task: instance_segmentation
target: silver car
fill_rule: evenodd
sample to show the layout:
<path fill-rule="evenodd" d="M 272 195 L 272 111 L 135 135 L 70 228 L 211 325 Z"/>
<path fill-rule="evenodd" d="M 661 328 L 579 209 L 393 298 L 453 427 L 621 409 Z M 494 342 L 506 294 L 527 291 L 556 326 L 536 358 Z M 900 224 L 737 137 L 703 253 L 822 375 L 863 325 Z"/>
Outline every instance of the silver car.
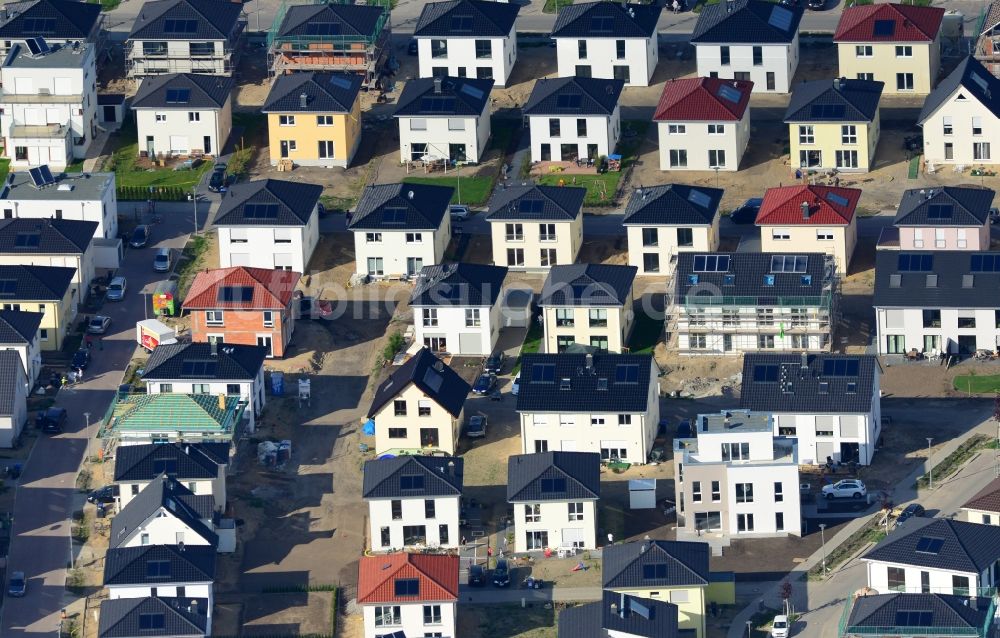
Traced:
<path fill-rule="evenodd" d="M 125 277 L 118 276 L 118 277 L 113 278 L 108 287 L 107 292 L 107 300 L 112 301 L 119 301 L 123 300 L 126 290 L 126 281 Z"/>

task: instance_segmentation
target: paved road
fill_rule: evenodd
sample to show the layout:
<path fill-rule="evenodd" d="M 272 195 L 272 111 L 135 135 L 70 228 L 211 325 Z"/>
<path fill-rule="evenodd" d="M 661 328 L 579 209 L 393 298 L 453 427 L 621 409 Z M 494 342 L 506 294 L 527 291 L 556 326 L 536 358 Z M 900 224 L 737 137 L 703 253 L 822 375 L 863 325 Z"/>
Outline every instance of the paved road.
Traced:
<path fill-rule="evenodd" d="M 82 506 L 83 498 L 75 489 L 75 480 L 89 442 L 106 410 L 128 362 L 135 351 L 134 323 L 144 317 L 142 297 L 139 293 L 147 284 L 163 279 L 151 270 L 154 251 L 152 247 L 127 252 L 120 271 L 127 276 L 128 290 L 125 302 L 105 304 L 100 313 L 111 316 L 113 323 L 101 350 L 95 343 L 92 362 L 81 384 L 60 391 L 55 405 L 68 409 L 68 427 L 63 434 L 38 440 L 25 467 L 15 497 L 13 537 L 8 569 L 24 571 L 28 579 L 27 596 L 3 601 L 0 637 L 13 638 L 51 636 L 58 630 L 59 612 L 68 602 L 64 589 L 67 565 L 72 559 L 69 518 L 74 510 Z M 164 220 L 152 228 L 151 246 L 181 248 L 193 226 L 191 204 L 161 204 L 159 208 Z M 201 205 L 200 219 L 204 219 L 209 207 L 207 202 Z M 90 412 L 90 430 L 86 428 L 85 412 Z M 119 208 L 120 213 L 130 210 L 130 205 L 123 203 Z"/>

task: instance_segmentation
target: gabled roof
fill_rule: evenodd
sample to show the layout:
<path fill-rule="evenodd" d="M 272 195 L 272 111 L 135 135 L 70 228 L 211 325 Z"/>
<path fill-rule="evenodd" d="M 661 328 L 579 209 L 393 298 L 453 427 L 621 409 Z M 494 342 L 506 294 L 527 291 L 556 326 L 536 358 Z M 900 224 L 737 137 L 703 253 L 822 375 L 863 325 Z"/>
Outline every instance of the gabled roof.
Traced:
<path fill-rule="evenodd" d="M 214 226 L 249 226 L 260 227 L 293 226 L 300 227 L 308 224 L 315 213 L 323 187 L 317 184 L 268 178 L 267 179 L 231 186 L 223 198 L 214 222 Z"/>
<path fill-rule="evenodd" d="M 77 270 L 72 267 L 63 267 L 24 265 L 0 265 L 0 303 L 8 301 L 61 301 L 65 295 Z"/>
<path fill-rule="evenodd" d="M 917 122 L 921 125 L 960 89 L 963 96 L 974 98 L 990 110 L 995 117 L 1000 118 L 1000 80 L 994 76 L 977 60 L 969 55 L 945 78 L 937 86 L 926 98 Z"/>
<path fill-rule="evenodd" d="M 271 309 L 280 310 L 288 306 L 301 275 L 292 271 L 237 266 L 200 272 L 196 276 L 183 303 L 184 309 Z M 244 301 L 243 288 L 253 288 L 249 301 Z M 224 288 L 240 289 L 240 295 L 233 295 L 228 292 L 222 292 Z"/>
<path fill-rule="evenodd" d="M 14 350 L 0 350 L 0 400 L 0 415 L 11 416 L 18 414 L 17 406 L 19 402 L 25 401 L 23 381 L 24 369 L 19 353 Z"/>
<path fill-rule="evenodd" d="M 359 578 L 357 590 L 357 602 L 361 605 L 385 603 L 453 602 L 457 600 L 459 588 L 459 559 L 458 555 L 395 553 L 386 555 L 360 557 Z M 407 582 L 407 595 L 397 594 L 397 581 L 416 581 L 415 591 L 412 582 Z"/>
<path fill-rule="evenodd" d="M 414 37 L 426 37 L 485 38 L 506 37 L 510 34 L 521 7 L 516 3 L 495 2 L 482 0 L 452 0 L 443 2 L 433 2 L 425 4 L 413 33 Z"/>
<path fill-rule="evenodd" d="M 231 435 L 235 420 L 241 415 L 245 406 L 238 396 L 219 397 L 205 394 L 158 393 L 154 394 L 133 394 L 122 398 L 115 404 L 109 420 L 109 429 L 115 431 L 144 432 L 193 432 Z"/>
<path fill-rule="evenodd" d="M 860 189 L 814 185 L 798 185 L 792 186 L 771 188 L 766 191 L 756 219 L 756 225 L 815 225 L 820 226 L 849 225 L 853 219 L 862 193 Z M 808 204 L 808 218 L 803 211 L 803 202 Z"/>
<path fill-rule="evenodd" d="M 931 593 L 891 593 L 856 597 L 843 631 L 850 635 L 882 635 L 891 628 L 892 635 L 919 636 L 930 634 L 954 636 L 958 635 L 979 636 L 985 623 L 992 624 L 992 619 L 988 620 L 989 597 L 978 597 L 972 601 L 966 596 Z"/>
<path fill-rule="evenodd" d="M 718 43 L 725 44 L 780 44 L 791 43 L 797 33 L 804 10 L 803 4 L 793 7 L 764 0 L 734 0 L 730 2 L 724 1 L 705 6 L 700 14 L 691 38 L 692 44 Z"/>
<path fill-rule="evenodd" d="M 144 381 L 156 380 L 254 381 L 261 370 L 267 351 L 265 347 L 250 345 L 197 343 L 189 343 L 166 344 L 156 347 L 147 362 L 142 375 Z"/>
<path fill-rule="evenodd" d="M 874 307 L 929 308 L 1000 308 L 1000 299 L 992 291 L 1000 290 L 1000 252 L 942 251 L 876 251 L 874 298 Z"/>
<path fill-rule="evenodd" d="M 555 451 L 541 453 L 512 455 L 508 459 L 507 501 L 512 503 L 525 502 L 558 501 L 600 499 L 600 455 L 595 452 L 577 452 Z"/>
<path fill-rule="evenodd" d="M 834 42 L 934 42 L 941 27 L 945 9 L 940 7 L 928 7 L 890 3 L 848 7 L 844 9 L 834 36 Z"/>
<path fill-rule="evenodd" d="M 985 511 L 996 512 L 1000 512 L 1000 477 L 993 480 L 977 493 L 962 505 L 962 508 Z"/>
<path fill-rule="evenodd" d="M 565 6 L 560 9 L 550 37 L 593 38 L 649 38 L 655 36 L 657 24 L 663 7 L 657 3 L 650 4 L 603 2 L 588 2 Z"/>
<path fill-rule="evenodd" d="M 215 567 L 216 549 L 210 546 L 200 545 L 181 546 L 175 545 L 147 545 L 147 546 L 111 548 L 106 554 L 104 569 L 104 585 L 152 585 L 168 583 L 188 583 L 213 582 L 215 578 Z"/>
<path fill-rule="evenodd" d="M 565 186 L 564 187 L 529 184 L 505 187 L 496 191 L 490 201 L 487 221 L 568 221 L 576 219 L 580 216 L 586 192 L 586 188 Z"/>
<path fill-rule="evenodd" d="M 175 109 L 179 110 L 202 109 L 222 109 L 230 98 L 234 84 L 233 78 L 221 76 L 193 74 L 163 74 L 144 78 L 131 105 L 133 109 Z"/>
<path fill-rule="evenodd" d="M 207 613 L 208 599 L 149 597 L 147 598 L 129 598 L 105 599 L 100 606 L 99 638 L 137 638 L 141 637 L 204 638 L 207 627 Z M 158 618 L 162 626 L 151 629 L 145 626 L 151 616 Z"/>
<path fill-rule="evenodd" d="M 470 117 L 489 116 L 484 111 L 488 104 L 494 80 L 446 76 L 438 78 L 415 78 L 407 81 L 398 100 L 398 105 L 394 113 L 394 117 L 450 117 L 459 116 Z"/>
<path fill-rule="evenodd" d="M 310 32 L 309 24 L 320 23 L 338 24 L 342 36 L 354 38 L 360 37 L 369 38 L 377 34 L 383 14 L 388 12 L 388 6 L 348 4 L 322 3 L 323 4 L 290 5 L 278 30 L 278 37 L 295 36 L 318 36 Z"/>
<path fill-rule="evenodd" d="M 621 306 L 628 303 L 637 268 L 633 266 L 598 264 L 566 264 L 551 267 L 540 295 L 539 306 Z"/>
<path fill-rule="evenodd" d="M 428 397 L 456 417 L 461 413 L 467 396 L 472 388 L 456 372 L 433 354 L 428 348 L 424 347 L 392 373 L 377 389 L 368 413 L 369 418 L 373 417 L 377 412 L 411 383 L 415 384 Z"/>
<path fill-rule="evenodd" d="M 0 344 L 9 345 L 29 345 L 38 334 L 38 330 L 44 314 L 37 312 L 6 310 L 0 310 Z"/>
<path fill-rule="evenodd" d="M 198 497 L 175 479 L 164 474 L 159 475 L 142 489 L 113 519 L 109 543 L 111 548 L 121 547 L 151 517 L 162 509 L 168 512 L 204 539 L 214 548 L 218 545 L 218 536 L 201 521 L 205 516 L 206 504 L 198 501 L 212 500 L 212 496 Z M 208 516 L 211 517 L 211 505 L 207 504 Z"/>
<path fill-rule="evenodd" d="M 238 3 L 221 3 L 216 0 L 149 0 L 142 5 L 129 36 L 129 40 L 227 40 L 238 23 L 243 7 Z M 194 31 L 188 29 L 190 21 L 194 21 Z M 180 25 L 176 24 L 179 19 L 185 22 Z"/>
<path fill-rule="evenodd" d="M 986 525 L 941 518 L 913 518 L 904 526 L 893 531 L 862 557 L 863 560 L 915 566 L 952 571 L 978 574 L 989 568 L 1000 556 L 1000 526 Z"/>
<path fill-rule="evenodd" d="M 610 116 L 618 106 L 619 98 L 624 87 L 624 81 L 620 80 L 577 77 L 545 79 L 537 80 L 529 97 L 522 110 L 524 115 L 532 116 L 545 115 L 585 115 Z"/>
<path fill-rule="evenodd" d="M 809 122 L 872 122 L 878 111 L 878 104 L 885 83 L 878 81 L 840 78 L 836 78 L 831 81 L 827 79 L 803 82 L 795 86 L 784 119 L 786 123 Z"/>
<path fill-rule="evenodd" d="M 88 249 L 99 224 L 93 221 L 58 219 L 17 218 L 0 220 L 0 253 L 9 254 L 83 254 Z"/>
<path fill-rule="evenodd" d="M 642 598 L 605 590 L 600 601 L 567 608 L 558 614 L 558 638 L 610 638 L 608 636 L 650 638 L 678 638 L 687 635 L 678 629 L 678 607 L 670 603 L 648 598 Z M 692 628 L 691 637 L 695 634 Z"/>
<path fill-rule="evenodd" d="M 319 72 L 298 72 L 290 74 L 279 75 L 272 86 L 261 112 L 266 113 L 350 113 L 358 99 L 363 78 L 358 74 Z M 306 96 L 305 107 L 302 103 L 302 95 Z"/>
<path fill-rule="evenodd" d="M 463 459 L 459 457 L 439 457 L 406 455 L 397 457 L 369 460 L 364 463 L 362 498 L 415 498 L 461 496 L 463 486 Z"/>
<path fill-rule="evenodd" d="M 807 305 L 820 305 L 823 294 L 826 254 L 790 251 L 786 253 L 678 253 L 675 278 L 678 295 L 682 301 L 689 294 L 701 297 L 709 295 L 728 297 L 758 297 L 757 301 L 747 302 L 753 305 L 766 305 L 777 303 L 778 297 L 807 297 L 817 300 Z"/>
<path fill-rule="evenodd" d="M 724 191 L 716 188 L 678 184 L 667 184 L 649 187 L 639 187 L 631 194 L 624 213 L 623 225 L 639 225 L 643 226 L 664 225 L 701 226 L 712 225 L 717 217 L 719 205 Z"/>
<path fill-rule="evenodd" d="M 0 25 L 0 38 L 11 40 L 18 40 L 31 37 L 43 37 L 51 41 L 68 40 L 85 40 L 90 34 L 101 13 L 100 5 L 71 0 L 36 0 L 24 2 L 8 2 L 4 4 L 8 17 Z"/>
<path fill-rule="evenodd" d="M 946 186 L 929 189 L 909 189 L 904 192 L 893 222 L 894 226 L 921 226 L 942 227 L 965 226 L 983 226 L 989 222 L 989 211 L 996 193 L 992 189 L 963 186 Z"/>
<path fill-rule="evenodd" d="M 392 231 L 415 230 L 438 230 L 448 209 L 454 189 L 448 186 L 411 183 L 369 185 L 363 193 L 348 226 L 349 230 L 375 230 Z"/>
<path fill-rule="evenodd" d="M 708 543 L 656 540 L 640 542 L 636 541 L 605 547 L 603 552 L 602 585 L 605 589 L 699 586 L 707 586 L 710 581 Z M 645 569 L 645 566 L 660 566 L 664 567 Z"/>
<path fill-rule="evenodd" d="M 230 443 L 189 443 L 175 442 L 118 446 L 115 453 L 114 482 L 143 482 L 150 481 L 164 473 L 180 481 L 214 479 L 218 477 L 220 465 L 228 464 L 229 460 Z"/>
<path fill-rule="evenodd" d="M 424 266 L 415 284 L 410 301 L 410 306 L 493 306 L 497 301 L 507 273 L 506 267 L 460 262 L 458 263 Z"/>
<path fill-rule="evenodd" d="M 744 358 L 739 408 L 759 412 L 817 414 L 868 414 L 872 409 L 872 403 L 877 391 L 874 380 L 881 370 L 877 357 L 869 355 L 809 354 L 781 354 L 747 353 Z"/>
<path fill-rule="evenodd" d="M 671 79 L 666 82 L 653 118 L 658 121 L 741 121 L 748 107 L 754 83 L 748 80 L 730 80 L 718 78 L 697 77 L 684 79 Z"/>
<path fill-rule="evenodd" d="M 655 377 L 651 377 L 652 357 L 647 354 L 579 354 L 562 353 L 558 354 L 522 354 L 519 391 L 516 406 L 517 412 L 536 413 L 643 413 L 647 410 L 651 383 L 659 383 Z"/>

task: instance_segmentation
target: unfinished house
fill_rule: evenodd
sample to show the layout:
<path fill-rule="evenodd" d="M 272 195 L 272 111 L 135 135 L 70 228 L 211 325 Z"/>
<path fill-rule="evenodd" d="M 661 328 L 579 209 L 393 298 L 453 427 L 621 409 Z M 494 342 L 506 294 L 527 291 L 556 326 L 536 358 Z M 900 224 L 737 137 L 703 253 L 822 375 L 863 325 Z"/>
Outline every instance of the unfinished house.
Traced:
<path fill-rule="evenodd" d="M 982 20 L 979 25 L 973 56 L 979 61 L 996 77 L 1000 77 L 1000 0 L 989 5 Z"/>
<path fill-rule="evenodd" d="M 323 3 L 290 5 L 283 2 L 276 16 L 268 36 L 268 62 L 272 75 L 276 76 L 297 71 L 335 71 L 363 74 L 363 88 L 376 88 L 382 85 L 378 80 L 383 74 L 385 61 L 391 49 L 388 0 L 378 0 L 367 5 L 346 4 L 339 0 Z"/>

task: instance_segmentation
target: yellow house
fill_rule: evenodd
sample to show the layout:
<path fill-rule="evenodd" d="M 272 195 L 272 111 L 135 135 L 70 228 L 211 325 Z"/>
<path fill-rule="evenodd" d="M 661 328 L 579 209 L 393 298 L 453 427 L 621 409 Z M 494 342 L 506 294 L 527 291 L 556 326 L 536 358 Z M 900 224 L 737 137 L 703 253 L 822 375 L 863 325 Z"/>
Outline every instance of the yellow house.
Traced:
<path fill-rule="evenodd" d="M 44 313 L 39 328 L 40 349 L 49 351 L 61 349 L 68 329 L 76 318 L 78 309 L 74 301 L 78 285 L 73 282 L 76 270 L 72 267 L 21 265 L 0 265 L 0 308 Z"/>
<path fill-rule="evenodd" d="M 543 310 L 545 353 L 561 353 L 574 344 L 582 344 L 605 352 L 618 353 L 627 352 L 628 341 L 634 322 L 634 304 L 633 283 L 638 269 L 633 266 L 601 264 L 571 264 L 552 267 L 542 289 L 538 304 Z"/>
<path fill-rule="evenodd" d="M 361 140 L 361 114 L 359 94 L 363 78 L 359 75 L 336 73 L 302 72 L 279 76 L 273 85 L 262 110 L 268 116 L 268 130 L 271 164 L 278 165 L 283 159 L 302 166 L 349 167 Z"/>
<path fill-rule="evenodd" d="M 582 246 L 583 226 L 582 206 L 586 192 L 585 188 L 536 185 L 508 186 L 496 192 L 489 204 L 490 212 L 486 219 L 490 223 L 494 265 L 507 267 L 511 270 L 544 270 L 554 266 L 574 263 Z"/>
<path fill-rule="evenodd" d="M 455 454 L 459 431 L 463 416 L 464 402 L 471 388 L 460 376 L 425 347 L 394 371 L 377 389 L 367 417 L 374 422 L 376 454 L 391 453 Z"/>
<path fill-rule="evenodd" d="M 824 253 L 835 256 L 838 274 L 846 274 L 857 242 L 856 208 L 862 193 L 860 189 L 814 185 L 790 186 L 767 189 L 756 219 L 756 225 L 761 229 L 761 252 L 784 253 L 795 252 Z"/>
<path fill-rule="evenodd" d="M 602 581 L 603 588 L 617 593 L 667 602 L 678 607 L 678 629 L 694 630 L 697 638 L 705 638 L 705 611 L 708 588 L 711 582 L 709 567 L 709 548 L 708 543 L 656 540 L 606 546 L 603 550 Z"/>
<path fill-rule="evenodd" d="M 883 82 L 837 78 L 833 80 L 820 80 L 801 83 L 794 88 L 784 122 L 789 125 L 790 145 L 790 164 L 803 172 L 836 169 L 843 172 L 866 172 L 872 168 L 880 130 L 879 101 L 883 87 Z"/>
<path fill-rule="evenodd" d="M 834 37 L 838 50 L 839 71 L 840 77 L 880 81 L 885 84 L 887 94 L 930 94 L 935 84 L 940 68 L 941 49 L 940 34 L 945 8 L 884 3 L 850 7 L 844 10 Z"/>

